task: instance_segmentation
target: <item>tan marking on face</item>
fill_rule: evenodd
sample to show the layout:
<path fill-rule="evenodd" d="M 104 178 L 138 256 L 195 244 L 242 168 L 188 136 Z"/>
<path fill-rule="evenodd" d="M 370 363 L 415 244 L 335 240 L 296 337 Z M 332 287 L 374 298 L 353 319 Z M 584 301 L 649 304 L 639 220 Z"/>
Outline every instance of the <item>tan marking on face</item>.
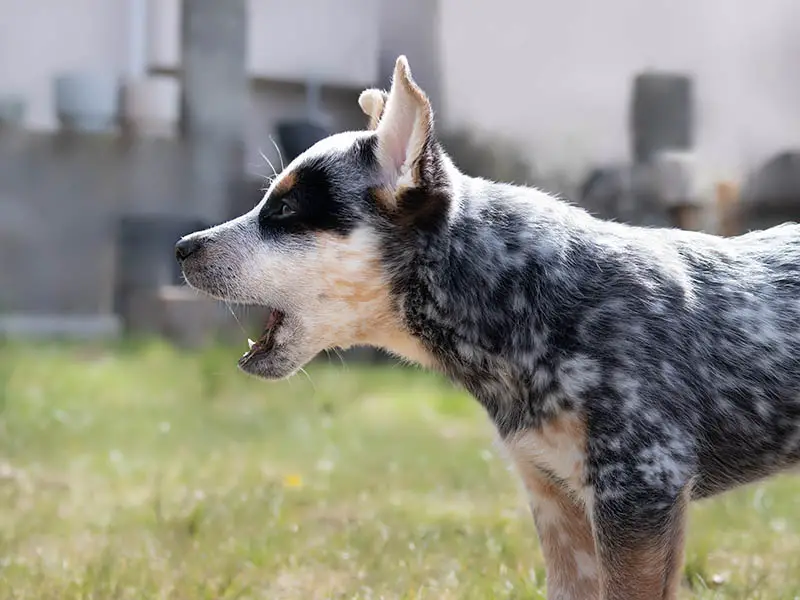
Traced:
<path fill-rule="evenodd" d="M 297 184 L 297 174 L 293 171 L 289 171 L 284 174 L 277 182 L 271 193 L 277 195 L 283 195 L 289 192 Z"/>
<path fill-rule="evenodd" d="M 379 257 L 369 248 L 355 243 L 350 239 L 327 233 L 320 233 L 316 235 L 317 247 L 316 257 L 319 299 L 322 306 L 327 305 L 328 309 L 322 310 L 327 319 L 315 322 L 315 328 L 322 337 L 337 346 L 370 345 L 380 347 L 424 366 L 433 366 L 433 359 L 423 345 L 406 330 L 401 316 L 392 304 L 388 285 L 385 280 Z"/>

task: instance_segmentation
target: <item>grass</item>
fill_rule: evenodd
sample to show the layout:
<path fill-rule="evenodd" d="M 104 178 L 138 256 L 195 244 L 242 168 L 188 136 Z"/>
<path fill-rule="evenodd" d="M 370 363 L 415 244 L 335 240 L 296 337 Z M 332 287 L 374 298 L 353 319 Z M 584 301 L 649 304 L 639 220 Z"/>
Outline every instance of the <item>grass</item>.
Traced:
<path fill-rule="evenodd" d="M 227 598 L 357 599 L 544 598 L 543 564 L 532 524 L 518 483 L 492 445 L 493 432 L 477 404 L 435 376 L 400 368 L 364 368 L 317 365 L 291 381 L 271 385 L 251 379 L 235 370 L 236 350 L 215 348 L 198 354 L 182 353 L 159 344 L 117 348 L 10 345 L 0 349 L 0 598 L 39 599 L 171 598 L 189 600 Z M 800 599 L 800 481 L 785 477 L 693 507 L 686 570 L 685 598 Z"/>

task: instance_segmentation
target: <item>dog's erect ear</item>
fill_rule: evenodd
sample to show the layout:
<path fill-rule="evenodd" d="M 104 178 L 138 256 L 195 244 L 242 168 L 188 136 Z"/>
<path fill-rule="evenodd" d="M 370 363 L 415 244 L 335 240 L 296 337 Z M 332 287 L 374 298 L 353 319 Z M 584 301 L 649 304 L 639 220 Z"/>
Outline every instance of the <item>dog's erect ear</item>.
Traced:
<path fill-rule="evenodd" d="M 387 92 L 373 88 L 364 90 L 359 97 L 358 102 L 360 107 L 366 116 L 369 117 L 368 129 L 375 130 L 383 114 L 388 96 Z"/>
<path fill-rule="evenodd" d="M 391 89 L 385 100 L 385 105 L 376 130 L 378 141 L 378 157 L 387 187 L 396 188 L 400 185 L 420 185 L 420 175 L 419 162 L 424 153 L 431 150 L 433 130 L 432 108 L 429 100 L 425 94 L 413 80 L 406 57 L 401 55 L 396 62 Z"/>

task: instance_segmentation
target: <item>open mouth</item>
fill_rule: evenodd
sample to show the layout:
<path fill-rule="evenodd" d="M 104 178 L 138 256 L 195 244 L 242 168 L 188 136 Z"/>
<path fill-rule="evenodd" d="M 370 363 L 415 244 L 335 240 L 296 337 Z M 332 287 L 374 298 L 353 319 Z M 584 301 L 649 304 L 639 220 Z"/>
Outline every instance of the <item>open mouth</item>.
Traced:
<path fill-rule="evenodd" d="M 266 357 L 275 346 L 275 337 L 283 322 L 285 314 L 277 309 L 270 309 L 263 332 L 259 338 L 255 341 L 248 339 L 249 349 L 239 360 L 239 366 L 244 367 Z"/>

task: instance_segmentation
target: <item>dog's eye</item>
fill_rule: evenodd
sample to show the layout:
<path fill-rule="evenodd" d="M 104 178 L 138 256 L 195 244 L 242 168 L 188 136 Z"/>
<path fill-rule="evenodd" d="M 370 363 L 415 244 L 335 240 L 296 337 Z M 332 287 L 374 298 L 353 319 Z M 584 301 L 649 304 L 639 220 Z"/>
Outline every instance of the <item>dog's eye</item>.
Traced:
<path fill-rule="evenodd" d="M 274 214 L 280 218 L 289 217 L 295 215 L 297 211 L 293 206 L 286 202 L 281 202 L 280 206 L 279 206 Z"/>

